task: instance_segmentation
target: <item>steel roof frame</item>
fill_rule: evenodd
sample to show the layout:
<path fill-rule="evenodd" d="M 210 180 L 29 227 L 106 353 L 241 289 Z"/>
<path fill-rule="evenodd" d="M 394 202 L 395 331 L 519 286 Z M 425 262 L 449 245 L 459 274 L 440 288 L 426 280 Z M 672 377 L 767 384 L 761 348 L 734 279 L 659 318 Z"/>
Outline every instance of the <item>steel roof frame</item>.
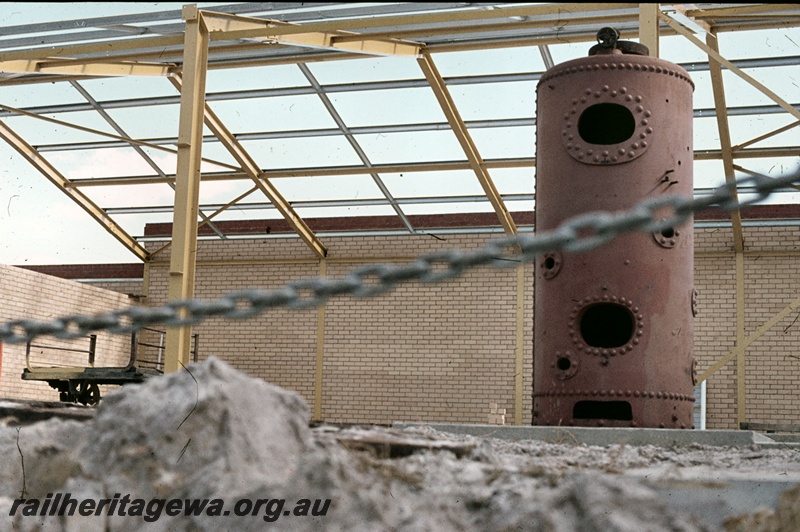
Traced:
<path fill-rule="evenodd" d="M 695 4 L 688 10 L 681 5 L 616 3 L 597 4 L 385 3 L 278 3 L 217 4 L 206 10 L 190 3 L 181 10 L 0 28 L 0 86 L 68 82 L 81 92 L 87 103 L 20 109 L 0 105 L 0 135 L 41 173 L 75 201 L 142 261 L 151 255 L 109 216 L 123 211 L 98 207 L 81 189 L 104 184 L 167 183 L 176 189 L 175 231 L 184 230 L 177 253 L 184 262 L 173 272 L 188 279 L 170 295 L 190 296 L 194 270 L 190 255 L 198 216 L 213 227 L 213 218 L 258 191 L 267 196 L 318 257 L 324 257 L 327 249 L 271 183 L 272 178 L 306 176 L 369 175 L 409 232 L 415 232 L 400 206 L 407 200 L 395 198 L 380 176 L 389 172 L 468 170 L 474 172 L 506 233 L 513 234 L 517 229 L 489 173 L 493 168 L 534 167 L 534 158 L 495 160 L 482 158 L 469 132 L 482 127 L 531 127 L 536 119 L 463 121 L 447 87 L 465 83 L 535 81 L 541 72 L 523 72 L 500 76 L 441 77 L 434 62 L 437 53 L 538 45 L 545 65 L 552 63 L 549 44 L 593 42 L 599 26 L 614 25 L 626 39 L 639 38 L 657 50 L 659 36 L 681 35 L 709 55 L 709 62 L 685 65 L 689 71 L 710 70 L 715 104 L 713 109 L 695 109 L 695 117 L 716 117 L 722 141 L 721 150 L 698 150 L 696 160 L 722 159 L 726 180 L 732 180 L 734 172 L 755 173 L 732 162 L 749 157 L 800 157 L 797 146 L 759 148 L 751 146 L 798 125 L 797 121 L 732 147 L 728 117 L 748 113 L 785 113 L 800 119 L 797 103 L 785 101 L 741 69 L 798 64 L 798 57 L 764 58 L 729 62 L 719 51 L 714 34 L 800 26 L 799 4 Z M 208 106 L 208 102 L 302 93 L 318 95 L 337 127 L 329 130 L 252 133 L 240 136 L 228 130 Z M 348 127 L 327 95 L 339 91 L 411 87 L 431 87 L 447 118 L 447 123 L 412 124 L 400 126 Z M 344 136 L 361 161 L 361 166 L 287 169 L 261 168 L 241 143 L 251 139 L 323 136 Z M 366 131 L 408 132 L 451 129 L 464 150 L 466 160 L 386 165 L 372 164 L 355 137 Z M 127 176 L 102 180 L 67 179 L 42 155 L 48 151 L 94 149 L 114 146 L 131 146 L 154 171 L 155 176 Z M 316 81 L 305 64 L 322 61 L 348 61 L 370 56 L 397 54 L 416 56 L 425 79 L 327 86 Z M 311 87 L 205 94 L 204 79 L 206 70 L 296 64 L 309 81 Z M 131 106 L 148 106 L 181 102 L 181 133 L 177 139 L 133 139 L 107 114 L 108 109 Z M 110 102 L 97 101 L 79 84 L 82 80 L 108 77 L 155 76 L 168 78 L 181 94 L 179 98 L 125 98 Z M 17 114 L 37 118 L 111 138 L 104 142 L 55 144 L 33 147 L 2 121 Z M 216 211 L 208 215 L 201 210 L 195 194 L 201 180 L 250 179 L 255 186 L 224 205 L 203 206 Z M 733 108 L 726 106 L 721 74 L 723 67 L 742 78 L 772 100 L 773 104 Z M 81 110 L 97 112 L 117 132 L 115 136 L 42 115 Z M 201 145 L 212 140 L 223 144 L 237 164 L 210 161 L 231 171 L 200 174 Z M 146 147 L 177 153 L 179 170 L 173 176 L 161 170 L 142 148 Z M 737 256 L 742 254 L 741 222 L 734 211 L 732 225 Z M 188 98 L 181 89 L 188 74 L 195 94 Z M 202 138 L 202 122 L 213 132 L 213 138 Z M 736 327 L 742 337 L 743 303 Z M 456 195 L 441 198 L 443 203 L 460 200 Z M 737 280 L 737 294 L 742 292 L 743 281 Z M 706 33 L 705 43 L 694 32 Z M 176 223 L 181 215 L 189 225 Z"/>

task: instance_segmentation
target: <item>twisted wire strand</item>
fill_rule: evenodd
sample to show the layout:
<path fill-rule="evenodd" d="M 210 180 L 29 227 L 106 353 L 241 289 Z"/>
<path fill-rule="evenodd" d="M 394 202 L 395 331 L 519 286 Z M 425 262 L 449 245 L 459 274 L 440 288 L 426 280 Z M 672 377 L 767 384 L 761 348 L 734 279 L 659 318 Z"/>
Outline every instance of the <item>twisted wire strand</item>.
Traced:
<path fill-rule="evenodd" d="M 94 315 L 70 315 L 46 321 L 26 319 L 13 320 L 0 324 L 0 342 L 24 343 L 44 334 L 69 339 L 104 330 L 118 334 L 130 333 L 155 325 L 172 327 L 194 325 L 216 316 L 232 320 L 246 319 L 277 307 L 301 309 L 322 305 L 331 298 L 347 295 L 360 298 L 373 296 L 390 291 L 399 284 L 411 281 L 434 283 L 458 277 L 471 268 L 486 266 L 501 268 L 515 267 L 533 260 L 544 253 L 553 251 L 576 252 L 589 250 L 602 245 L 622 234 L 635 231 L 654 232 L 678 226 L 696 213 L 714 206 L 730 211 L 765 200 L 777 189 L 800 182 L 800 173 L 775 178 L 755 174 L 716 188 L 709 195 L 693 198 L 672 195 L 646 199 L 626 211 L 615 212 L 593 211 L 567 220 L 556 229 L 498 239 L 474 250 L 443 250 L 423 255 L 407 263 L 378 263 L 356 267 L 341 278 L 312 277 L 293 281 L 282 287 L 268 290 L 252 289 L 235 291 L 216 299 L 190 299 L 172 302 L 160 307 L 134 306 Z M 751 185 L 756 195 L 744 202 L 737 200 L 737 188 Z"/>

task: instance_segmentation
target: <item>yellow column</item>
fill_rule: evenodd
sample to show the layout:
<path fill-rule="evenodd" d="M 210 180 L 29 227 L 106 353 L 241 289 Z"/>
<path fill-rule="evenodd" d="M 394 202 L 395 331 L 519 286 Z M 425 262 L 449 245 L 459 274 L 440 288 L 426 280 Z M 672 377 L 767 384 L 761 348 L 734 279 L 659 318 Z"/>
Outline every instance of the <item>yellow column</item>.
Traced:
<path fill-rule="evenodd" d="M 516 281 L 516 336 L 515 359 L 515 412 L 514 423 L 517 425 L 522 425 L 523 395 L 524 341 L 524 312 L 525 290 L 525 266 L 521 266 L 517 268 Z"/>
<path fill-rule="evenodd" d="M 198 204 L 204 111 L 205 84 L 209 36 L 202 19 L 202 15 L 195 5 L 185 5 L 183 9 L 183 17 L 186 22 L 184 51 L 183 82 L 181 91 L 175 199 L 169 279 L 169 301 L 192 298 L 194 294 L 194 280 L 197 242 Z M 188 364 L 190 358 L 191 326 L 167 328 L 164 372 L 172 372 L 178 370 L 182 364 Z"/>
<path fill-rule="evenodd" d="M 324 342 L 325 312 L 325 306 L 324 304 L 317 307 L 317 343 L 316 352 L 315 375 L 314 420 L 322 420 L 322 412 L 321 414 L 322 402 L 323 372 Z M 327 273 L 327 261 L 324 259 L 320 259 L 320 277 L 325 277 Z"/>
<path fill-rule="evenodd" d="M 639 4 L 639 39 L 640 43 L 648 47 L 650 57 L 659 57 L 659 4 Z"/>

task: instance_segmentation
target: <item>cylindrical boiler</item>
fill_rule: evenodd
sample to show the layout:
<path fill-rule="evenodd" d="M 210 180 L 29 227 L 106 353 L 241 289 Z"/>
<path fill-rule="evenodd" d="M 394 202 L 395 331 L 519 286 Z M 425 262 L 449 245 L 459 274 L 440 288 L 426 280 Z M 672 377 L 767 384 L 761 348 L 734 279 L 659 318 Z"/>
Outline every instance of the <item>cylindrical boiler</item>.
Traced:
<path fill-rule="evenodd" d="M 535 271 L 535 323 L 533 401 L 533 425 L 689 428 L 693 426 L 694 381 L 693 318 L 696 313 L 696 294 L 693 284 L 693 224 L 692 220 L 653 233 L 627 232 L 601 247 L 581 252 L 550 252 L 537 259 Z M 592 211 L 614 212 L 630 209 L 645 199 L 677 194 L 691 199 L 693 193 L 692 96 L 694 86 L 687 72 L 675 64 L 649 56 L 642 45 L 618 40 L 607 28 L 597 34 L 601 43 L 591 49 L 589 56 L 559 64 L 545 72 L 537 86 L 536 232 L 552 230 L 570 218 Z"/>

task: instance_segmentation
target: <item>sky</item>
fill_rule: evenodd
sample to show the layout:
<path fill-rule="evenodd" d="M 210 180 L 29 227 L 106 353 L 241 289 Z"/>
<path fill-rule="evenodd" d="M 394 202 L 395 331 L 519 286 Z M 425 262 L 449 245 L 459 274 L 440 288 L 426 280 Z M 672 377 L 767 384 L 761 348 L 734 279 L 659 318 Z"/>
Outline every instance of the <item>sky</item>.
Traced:
<path fill-rule="evenodd" d="M 69 198 L 35 171 L 12 149 L 4 142 L 0 140 L 0 263 L 18 265 L 136 262 L 136 258 Z M 0 6 L 0 32 L 3 27 L 56 21 L 181 9 L 183 3 L 125 2 L 73 2 L 51 3 L 2 2 Z M 97 159 L 88 161 L 77 161 L 73 167 L 76 174 L 93 173 L 93 168 L 105 168 L 110 161 Z M 10 93 L 20 94 L 20 90 L 0 90 L 0 102 L 13 106 L 25 101 L 13 98 Z M 120 161 L 117 155 L 112 163 L 124 166 L 131 163 L 133 156 Z M 67 83 L 53 89 L 54 92 L 74 92 Z M 162 199 L 170 203 L 172 199 L 167 192 Z M 52 94 L 52 98 L 57 99 L 60 95 Z"/>
<path fill-rule="evenodd" d="M 135 262 L 136 257 L 0 140 L 0 263 L 25 265 Z M 329 95 L 348 127 L 445 121 L 431 90 L 424 88 L 333 94 Z M 233 132 L 335 128 L 335 123 L 315 95 L 263 99 L 248 104 L 246 114 L 238 102 L 217 102 L 210 105 Z M 275 139 L 248 142 L 248 151 L 260 154 L 258 162 L 275 169 L 296 166 L 361 164 L 343 137 L 322 137 L 314 139 Z M 450 87 L 464 120 L 531 117 L 535 108 L 535 82 Z M 364 135 L 357 138 L 373 164 L 430 159 L 461 160 L 464 155 L 450 131 Z M 180 9 L 183 3 L 7 3 L 0 18 L 0 27 L 51 21 Z M 90 152 L 54 151 L 44 154 L 67 178 L 152 174 L 152 170 L 131 148 L 94 150 Z M 539 50 L 518 48 L 476 53 L 437 54 L 434 59 L 443 76 L 543 70 Z M 336 63 L 328 62 L 309 64 L 310 72 L 323 84 L 422 78 L 416 61 L 406 58 L 383 58 Z M 289 201 L 382 197 L 369 175 L 329 178 L 276 180 L 276 185 Z M 307 80 L 295 65 L 209 72 L 206 92 L 309 85 Z M 390 174 L 381 176 L 395 197 L 416 197 L 450 193 L 481 195 L 481 188 L 471 172 L 453 172 L 446 175 Z M 744 41 L 729 33 L 720 42 L 723 55 L 729 58 L 800 55 L 800 31 L 760 32 Z M 109 112 L 131 137 L 168 137 L 177 135 L 178 106 L 161 106 L 151 109 L 118 109 Z M 534 156 L 534 128 L 496 128 L 471 131 L 483 158 Z M 91 187 L 86 192 L 102 207 L 171 205 L 174 193 L 167 185 L 132 187 Z M 19 107 L 86 101 L 69 83 L 0 88 L 0 104 Z M 174 89 L 164 79 L 128 78 L 121 80 L 91 80 L 80 83 L 98 101 L 120 98 L 120 83 L 124 83 L 126 95 L 148 96 L 175 95 Z M 4 120 L 34 145 L 93 140 L 98 137 L 23 117 L 12 117 Z M 757 78 L 790 102 L 800 101 L 800 67 L 784 67 L 754 71 Z M 793 121 L 786 115 L 731 117 L 734 144 Z M 502 194 L 532 194 L 532 169 L 492 171 L 492 176 Z M 766 97 L 726 71 L 726 90 L 729 106 L 772 104 Z M 675 62 L 705 61 L 705 54 L 682 38 L 662 39 L 662 58 Z M 201 186 L 201 203 L 226 203 L 249 187 L 245 182 L 214 182 Z M 695 121 L 695 150 L 720 147 L 714 118 Z M 719 161 L 695 163 L 695 184 L 714 187 L 724 179 Z M 132 236 L 143 235 L 145 220 L 171 222 L 171 213 L 156 216 L 121 215 L 116 218 Z M 798 161 L 790 160 L 745 161 L 750 169 L 775 175 L 792 170 Z M 696 84 L 695 107 L 713 107 L 708 72 L 691 73 Z M 71 113 L 51 116 L 103 131 L 112 131 L 95 113 Z M 551 47 L 556 64 L 585 55 L 587 45 Z M 147 149 L 148 154 L 166 173 L 174 173 L 174 155 Z M 278 217 L 275 211 L 233 210 L 225 215 L 229 218 Z M 343 215 L 393 214 L 390 206 L 350 208 Z M 799 127 L 763 145 L 800 145 Z M 438 205 L 437 212 L 489 210 L 488 204 Z M 231 161 L 218 146 L 204 147 L 204 156 Z M 330 210 L 297 209 L 301 217 L 330 216 Z M 404 207 L 406 214 L 422 214 L 431 208 L 423 204 Z M 511 212 L 532 208 L 531 202 L 509 203 Z M 786 194 L 776 201 L 797 201 Z"/>

